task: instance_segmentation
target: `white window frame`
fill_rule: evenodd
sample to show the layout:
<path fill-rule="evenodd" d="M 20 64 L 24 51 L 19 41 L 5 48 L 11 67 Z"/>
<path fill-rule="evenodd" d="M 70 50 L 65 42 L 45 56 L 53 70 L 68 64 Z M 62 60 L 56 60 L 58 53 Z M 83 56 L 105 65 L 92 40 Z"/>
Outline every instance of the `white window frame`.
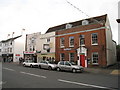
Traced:
<path fill-rule="evenodd" d="M 65 47 L 65 38 L 63 37 L 61 38 L 60 39 L 60 47 L 63 48 Z M 62 44 L 62 39 L 64 39 L 64 44 Z"/>
<path fill-rule="evenodd" d="M 98 45 L 98 33 L 92 33 L 91 36 L 91 44 L 94 45 Z M 97 43 L 93 43 L 93 37 L 92 39 L 93 34 L 97 34 Z"/>
<path fill-rule="evenodd" d="M 69 61 L 74 61 L 72 62 L 74 62 L 75 55 L 76 54 L 73 53 L 69 53 Z M 71 60 L 71 55 L 72 54 L 74 55 L 73 58 L 72 56 L 73 60 Z"/>
<path fill-rule="evenodd" d="M 84 37 L 84 44 L 81 44 L 81 38 L 79 34 L 79 46 L 85 46 L 85 34 Z M 83 35 L 82 33 L 81 35 Z"/>
<path fill-rule="evenodd" d="M 65 60 L 65 54 L 64 53 L 60 53 L 60 61 Z M 64 54 L 64 58 L 62 57 L 62 54 Z M 63 59 L 62 58 L 63 58 Z"/>
<path fill-rule="evenodd" d="M 69 39 L 69 47 L 74 47 L 74 41 L 72 46 L 70 42 L 71 40 L 72 37 L 75 41 L 74 36 L 70 36 Z"/>
<path fill-rule="evenodd" d="M 92 64 L 94 65 L 98 65 L 99 55 L 99 53 L 97 52 L 93 52 L 92 54 Z M 95 54 L 97 54 L 98 55 L 97 60 L 98 58 L 97 63 L 93 63 L 93 58 L 96 58 L 94 57 L 93 56 Z"/>

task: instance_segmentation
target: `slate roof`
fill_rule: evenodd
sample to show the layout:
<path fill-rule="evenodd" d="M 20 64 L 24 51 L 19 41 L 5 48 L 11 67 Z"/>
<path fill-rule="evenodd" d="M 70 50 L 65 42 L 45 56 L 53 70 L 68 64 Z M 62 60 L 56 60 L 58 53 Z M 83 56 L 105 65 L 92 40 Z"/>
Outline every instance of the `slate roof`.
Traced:
<path fill-rule="evenodd" d="M 89 22 L 89 24 L 94 23 L 99 23 L 97 22 L 102 21 L 105 25 L 107 14 L 104 15 L 95 17 L 93 17 L 89 18 L 77 21 L 73 22 L 69 22 L 70 25 L 71 23 L 73 28 L 74 27 L 82 25 L 82 21 L 84 20 L 88 20 Z M 67 23 L 63 24 L 49 28 L 46 32 L 47 33 L 51 32 L 65 29 Z"/>

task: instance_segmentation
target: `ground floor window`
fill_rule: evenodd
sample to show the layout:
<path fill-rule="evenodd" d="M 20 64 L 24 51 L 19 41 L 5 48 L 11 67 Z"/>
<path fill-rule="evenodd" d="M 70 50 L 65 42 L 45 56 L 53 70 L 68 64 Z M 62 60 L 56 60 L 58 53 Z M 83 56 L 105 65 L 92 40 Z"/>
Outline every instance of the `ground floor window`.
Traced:
<path fill-rule="evenodd" d="M 98 55 L 99 57 L 98 52 L 93 52 L 92 55 L 92 64 L 98 64 Z"/>
<path fill-rule="evenodd" d="M 74 53 L 70 53 L 69 56 L 69 58 L 70 62 L 74 62 Z"/>
<path fill-rule="evenodd" d="M 61 61 L 65 60 L 65 54 L 63 53 L 60 54 L 60 59 Z"/>

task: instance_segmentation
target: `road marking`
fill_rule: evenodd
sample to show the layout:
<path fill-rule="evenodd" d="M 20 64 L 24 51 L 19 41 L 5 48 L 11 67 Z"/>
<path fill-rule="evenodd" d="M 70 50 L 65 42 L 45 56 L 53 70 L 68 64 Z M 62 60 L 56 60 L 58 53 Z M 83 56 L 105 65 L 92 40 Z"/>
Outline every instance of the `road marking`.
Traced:
<path fill-rule="evenodd" d="M 111 88 L 100 86 L 88 84 L 76 82 L 66 80 L 58 79 L 58 81 L 63 82 L 74 84 L 86 86 L 97 88 L 99 88 L 110 89 L 114 90 Z"/>
<path fill-rule="evenodd" d="M 48 78 L 44 76 L 43 76 L 30 73 L 22 72 L 21 70 L 20 74 L 21 73 L 33 76 L 44 78 Z"/>
<path fill-rule="evenodd" d="M 15 70 L 8 68 L 3 68 L 3 69 L 11 71 L 15 71 Z"/>
<path fill-rule="evenodd" d="M 0 85 L 7 83 L 2 81 L 1 80 Z"/>

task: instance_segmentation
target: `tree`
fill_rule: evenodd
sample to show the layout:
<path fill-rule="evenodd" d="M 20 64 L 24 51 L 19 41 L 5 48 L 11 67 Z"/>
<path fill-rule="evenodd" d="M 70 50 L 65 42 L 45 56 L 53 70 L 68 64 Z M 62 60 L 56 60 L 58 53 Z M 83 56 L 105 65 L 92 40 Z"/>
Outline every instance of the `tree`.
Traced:
<path fill-rule="evenodd" d="M 120 61 L 120 45 L 117 45 L 116 47 L 117 51 L 116 49 L 117 53 L 117 61 Z"/>

